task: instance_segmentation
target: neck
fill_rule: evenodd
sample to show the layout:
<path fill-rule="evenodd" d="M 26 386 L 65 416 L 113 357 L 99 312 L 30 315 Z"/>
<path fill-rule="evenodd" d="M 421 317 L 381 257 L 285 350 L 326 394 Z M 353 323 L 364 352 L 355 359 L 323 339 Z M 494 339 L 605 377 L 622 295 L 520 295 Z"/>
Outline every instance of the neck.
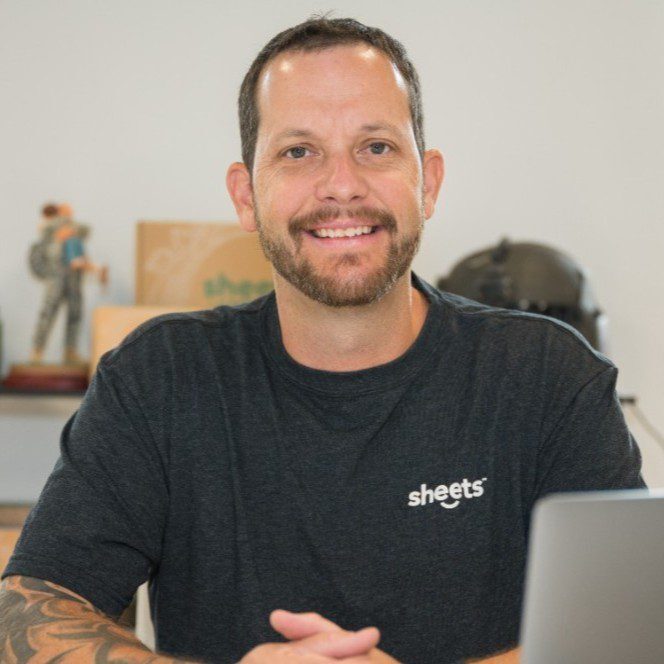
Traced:
<path fill-rule="evenodd" d="M 411 285 L 409 270 L 380 301 L 369 305 L 337 308 L 324 305 L 305 296 L 283 279 L 275 274 L 275 290 L 279 319 L 284 346 L 289 355 L 297 362 L 311 368 L 330 371 L 354 371 L 384 364 L 401 356 L 415 341 L 424 323 L 428 308 L 426 297 Z"/>

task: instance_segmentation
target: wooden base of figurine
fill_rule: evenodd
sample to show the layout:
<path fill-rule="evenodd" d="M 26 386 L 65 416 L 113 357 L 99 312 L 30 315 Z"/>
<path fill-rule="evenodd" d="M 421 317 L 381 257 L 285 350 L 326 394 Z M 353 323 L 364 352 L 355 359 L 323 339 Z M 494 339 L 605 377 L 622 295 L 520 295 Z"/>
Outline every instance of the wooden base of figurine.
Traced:
<path fill-rule="evenodd" d="M 86 391 L 88 384 L 88 365 L 84 364 L 71 365 L 59 364 L 24 363 L 24 364 L 12 364 L 9 375 L 2 382 L 4 389 L 31 392 L 58 392 L 65 393 Z"/>

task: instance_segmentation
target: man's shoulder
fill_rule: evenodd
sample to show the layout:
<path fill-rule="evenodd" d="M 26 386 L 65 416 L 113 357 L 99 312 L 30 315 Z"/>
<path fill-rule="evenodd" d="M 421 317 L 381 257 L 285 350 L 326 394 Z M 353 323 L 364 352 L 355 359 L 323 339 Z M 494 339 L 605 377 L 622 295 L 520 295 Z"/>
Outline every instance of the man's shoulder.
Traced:
<path fill-rule="evenodd" d="M 130 332 L 119 345 L 102 356 L 100 363 L 109 367 L 124 361 L 131 361 L 138 356 L 143 357 L 168 352 L 195 351 L 206 338 L 214 337 L 230 345 L 240 342 L 244 338 L 258 334 L 260 315 L 265 303 L 274 294 L 269 294 L 250 302 L 238 305 L 223 305 L 213 308 L 194 311 L 186 311 L 163 314 L 149 319 Z"/>
<path fill-rule="evenodd" d="M 430 296 L 436 304 L 439 314 L 462 344 L 472 346 L 485 353 L 507 353 L 517 358 L 536 357 L 554 359 L 559 358 L 565 362 L 577 362 L 598 372 L 614 366 L 608 358 L 592 347 L 586 338 L 572 326 L 558 319 L 534 313 L 488 306 L 455 294 L 441 291 L 429 286 Z"/>

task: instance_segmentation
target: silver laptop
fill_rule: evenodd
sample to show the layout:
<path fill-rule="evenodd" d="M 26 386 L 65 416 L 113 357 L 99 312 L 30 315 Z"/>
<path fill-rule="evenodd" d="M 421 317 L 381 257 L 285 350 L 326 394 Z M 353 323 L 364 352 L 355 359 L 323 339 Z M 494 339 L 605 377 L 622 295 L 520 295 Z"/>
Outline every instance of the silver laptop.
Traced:
<path fill-rule="evenodd" d="M 547 497 L 538 503 L 534 511 L 526 578 L 526 586 L 521 638 L 523 649 L 522 664 L 659 664 L 664 662 L 664 490 L 634 490 L 566 494 Z"/>

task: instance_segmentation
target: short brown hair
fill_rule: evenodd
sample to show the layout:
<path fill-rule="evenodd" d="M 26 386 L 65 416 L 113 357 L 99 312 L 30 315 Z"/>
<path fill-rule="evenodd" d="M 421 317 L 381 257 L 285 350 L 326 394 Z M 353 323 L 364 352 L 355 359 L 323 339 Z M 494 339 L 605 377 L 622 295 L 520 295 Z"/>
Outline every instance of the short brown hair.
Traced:
<path fill-rule="evenodd" d="M 43 206 L 41 211 L 43 216 L 48 218 L 52 217 L 57 216 L 58 212 L 58 206 L 53 203 L 48 203 Z"/>
<path fill-rule="evenodd" d="M 333 19 L 317 16 L 279 33 L 266 44 L 252 63 L 242 83 L 238 100 L 242 158 L 250 173 L 252 172 L 259 124 L 259 113 L 256 98 L 256 89 L 260 75 L 266 65 L 279 54 L 288 51 L 302 51 L 307 52 L 326 49 L 334 46 L 355 44 L 364 42 L 385 53 L 400 72 L 407 84 L 411 116 L 417 148 L 422 158 L 425 150 L 421 93 L 419 77 L 402 44 L 379 28 L 369 27 L 351 18 L 341 18 Z"/>

